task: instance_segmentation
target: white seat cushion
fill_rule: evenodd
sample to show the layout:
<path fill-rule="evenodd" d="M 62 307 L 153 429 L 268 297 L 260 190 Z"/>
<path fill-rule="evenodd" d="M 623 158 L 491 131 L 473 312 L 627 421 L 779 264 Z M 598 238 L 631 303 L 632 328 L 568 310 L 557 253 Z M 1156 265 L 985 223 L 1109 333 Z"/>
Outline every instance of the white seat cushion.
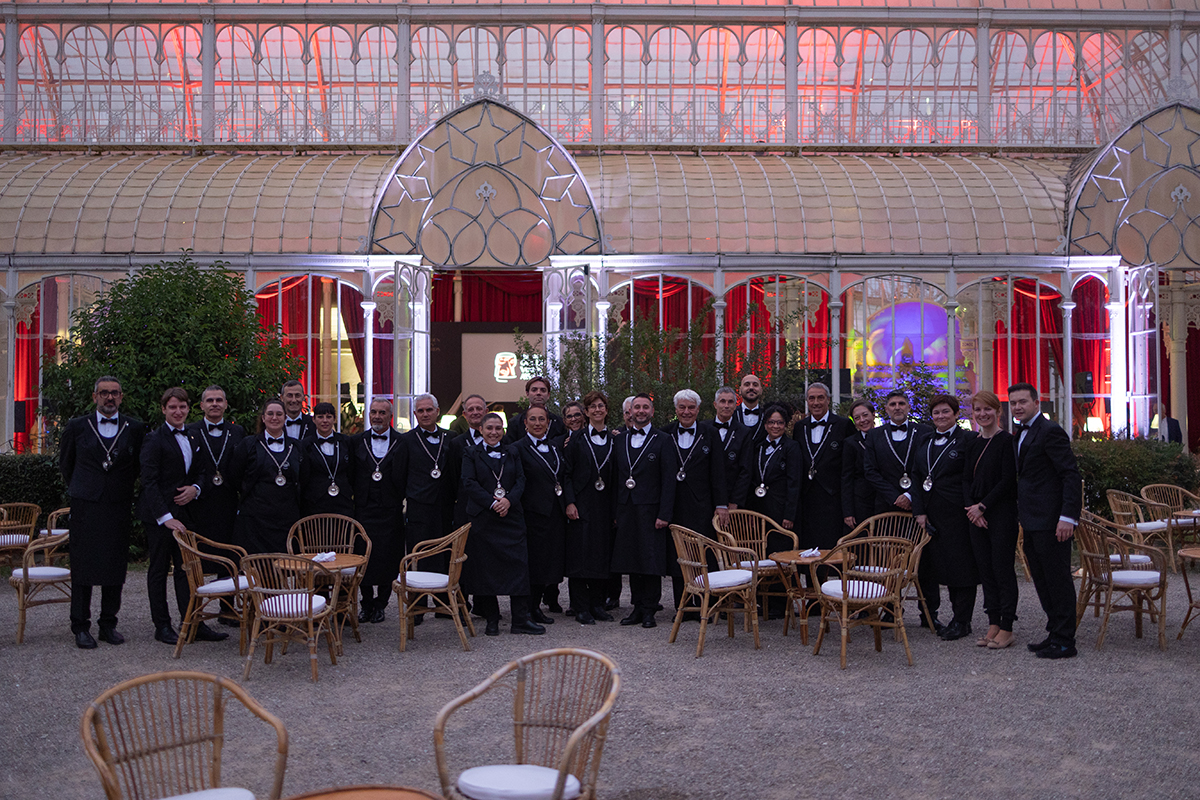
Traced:
<path fill-rule="evenodd" d="M 164 800 L 255 800 L 253 793 L 244 789 L 233 787 L 221 787 L 164 798 Z"/>
<path fill-rule="evenodd" d="M 0 547 L 14 547 L 27 545 L 29 541 L 29 536 L 21 534 L 5 534 L 0 536 Z"/>
<path fill-rule="evenodd" d="M 1148 564 L 1152 563 L 1152 558 L 1144 554 L 1129 554 L 1126 561 L 1131 564 Z M 1110 554 L 1109 559 L 1111 564 L 1122 564 L 1122 556 L 1119 554 Z"/>
<path fill-rule="evenodd" d="M 39 534 L 42 536 L 56 535 L 55 536 L 69 533 L 69 529 L 54 529 L 50 530 L 42 529 Z"/>
<path fill-rule="evenodd" d="M 708 572 L 710 589 L 720 589 L 729 588 L 750 583 L 754 574 L 748 569 L 731 569 L 727 570 Z M 699 586 L 703 586 L 702 576 L 698 576 L 693 582 Z"/>
<path fill-rule="evenodd" d="M 354 576 L 358 569 L 358 567 L 347 567 L 340 570 L 340 574 L 345 577 L 350 577 Z"/>
<path fill-rule="evenodd" d="M 449 581 L 448 575 L 440 573 L 414 570 L 404 573 L 405 585 L 411 590 L 430 590 L 447 589 Z"/>
<path fill-rule="evenodd" d="M 35 566 L 30 568 L 29 573 L 29 579 L 32 581 L 47 581 L 62 580 L 70 577 L 70 570 L 66 568 L 51 566 Z M 24 574 L 23 568 L 17 568 L 12 571 L 12 579 L 21 580 Z"/>
<path fill-rule="evenodd" d="M 762 559 L 764 560 L 752 561 L 740 561 L 737 567 L 744 570 L 750 569 L 752 565 L 757 564 L 758 569 L 775 569 L 779 567 L 779 563 L 769 559 Z"/>
<path fill-rule="evenodd" d="M 546 767 L 531 765 L 487 765 L 468 769 L 459 776 L 457 786 L 460 792 L 473 800 L 549 800 L 553 795 L 559 771 Z M 562 798 L 569 800 L 579 797 L 581 793 L 581 782 L 573 775 L 567 774 Z"/>
<path fill-rule="evenodd" d="M 1134 523 L 1132 527 L 1140 532 L 1156 532 L 1166 530 L 1169 524 L 1166 520 L 1151 520 L 1153 521 L 1138 522 Z"/>
<path fill-rule="evenodd" d="M 882 597 L 887 593 L 884 585 L 875 581 L 863 580 L 849 580 L 847 584 L 849 599 L 874 599 Z M 839 578 L 824 582 L 821 586 L 821 591 L 823 595 L 836 598 L 843 598 L 842 582 Z"/>
<path fill-rule="evenodd" d="M 309 600 L 309 595 L 305 593 L 294 593 L 277 595 L 267 598 L 261 605 L 262 612 L 266 615 L 279 618 L 302 618 L 308 616 Z M 327 602 L 322 595 L 312 595 L 312 613 L 317 616 L 325 609 Z"/>
<path fill-rule="evenodd" d="M 197 588 L 196 594 L 203 596 L 206 595 L 217 595 L 235 592 L 234 578 L 223 578 L 225 579 L 216 580 Z M 244 576 L 240 575 L 236 578 L 237 584 L 236 589 L 244 590 L 249 588 L 249 584 L 248 579 Z"/>
<path fill-rule="evenodd" d="M 1111 574 L 1113 587 L 1122 588 L 1136 588 L 1157 586 L 1160 581 L 1160 572 L 1152 570 L 1114 570 Z"/>

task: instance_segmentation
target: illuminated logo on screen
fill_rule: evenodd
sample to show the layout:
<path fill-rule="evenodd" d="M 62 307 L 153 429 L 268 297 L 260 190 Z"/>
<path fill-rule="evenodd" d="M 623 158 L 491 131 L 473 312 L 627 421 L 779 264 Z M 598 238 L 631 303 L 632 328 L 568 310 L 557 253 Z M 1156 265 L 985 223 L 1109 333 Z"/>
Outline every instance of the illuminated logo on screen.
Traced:
<path fill-rule="evenodd" d="M 495 355 L 494 364 L 494 380 L 499 383 L 505 383 L 518 378 L 518 367 L 519 363 L 516 354 L 512 352 L 499 352 Z"/>

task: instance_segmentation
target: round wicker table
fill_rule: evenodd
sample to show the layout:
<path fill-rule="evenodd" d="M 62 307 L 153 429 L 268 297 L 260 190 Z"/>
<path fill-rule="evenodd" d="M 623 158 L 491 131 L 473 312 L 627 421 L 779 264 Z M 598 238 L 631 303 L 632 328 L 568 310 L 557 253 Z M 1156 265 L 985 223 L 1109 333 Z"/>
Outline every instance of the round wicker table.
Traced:
<path fill-rule="evenodd" d="M 440 796 L 417 789 L 405 787 L 365 786 L 326 789 L 294 796 L 286 800 L 443 800 Z"/>

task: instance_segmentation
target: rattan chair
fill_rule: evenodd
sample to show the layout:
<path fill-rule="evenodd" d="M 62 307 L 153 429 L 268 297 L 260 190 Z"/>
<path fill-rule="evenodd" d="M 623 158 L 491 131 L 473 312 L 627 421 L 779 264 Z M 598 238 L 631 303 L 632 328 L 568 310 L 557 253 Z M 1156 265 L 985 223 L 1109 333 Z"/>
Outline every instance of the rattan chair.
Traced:
<path fill-rule="evenodd" d="M 838 544 L 862 537 L 897 537 L 906 539 L 913 543 L 909 565 L 905 572 L 902 599 L 914 598 L 918 600 L 920 611 L 929 617 L 928 607 L 918 577 L 920 561 L 924 549 L 931 538 L 927 531 L 920 526 L 910 512 L 886 512 L 871 517 L 858 524 L 851 532 L 840 538 Z"/>
<path fill-rule="evenodd" d="M 16 589 L 18 610 L 17 644 L 23 643 L 28 608 L 43 605 L 69 603 L 71 598 L 71 572 L 64 564 L 67 556 L 64 546 L 68 543 L 69 533 L 66 527 L 70 512 L 70 508 L 62 508 L 51 513 L 47 522 L 48 527 L 42 536 L 31 539 L 24 549 L 20 567 L 13 569 L 8 582 Z"/>
<path fill-rule="evenodd" d="M 911 561 L 912 541 L 901 537 L 859 537 L 839 544 L 810 566 L 810 575 L 815 585 L 820 585 L 819 598 L 821 610 L 820 630 L 814 648 L 814 655 L 818 655 L 831 620 L 839 623 L 841 635 L 841 668 L 845 670 L 850 628 L 869 625 L 874 631 L 875 650 L 882 651 L 882 628 L 898 630 L 898 639 L 903 642 L 909 666 L 913 663 L 903 619 L 903 589 Z M 820 577 L 827 570 L 823 581 Z"/>
<path fill-rule="evenodd" d="M 467 558 L 465 546 L 472 525 L 468 523 L 445 537 L 421 542 L 401 561 L 399 574 L 393 586 L 400 612 L 400 651 L 405 653 L 407 640 L 415 638 L 415 620 L 427 613 L 448 613 L 454 622 L 464 651 L 470 650 L 464 626 L 464 617 L 472 638 L 477 634 L 467 609 L 466 597 L 459 584 L 463 564 Z M 416 569 L 421 561 L 443 553 L 450 554 L 447 574 Z M 433 606 L 425 606 L 425 598 L 432 599 Z"/>
<path fill-rule="evenodd" d="M 1200 537 L 1200 515 L 1187 514 L 1200 508 L 1200 497 L 1178 486 L 1167 484 L 1151 484 L 1142 488 L 1140 494 L 1145 501 L 1170 508 L 1173 525 L 1178 538 L 1176 544 L 1181 547 L 1187 544 L 1196 544 Z"/>
<path fill-rule="evenodd" d="M 761 601 L 761 608 L 764 618 L 768 612 L 767 599 L 771 597 L 788 597 L 782 573 L 783 567 L 768 558 L 768 536 L 773 533 L 790 541 L 783 549 L 799 549 L 799 541 L 796 533 L 785 529 L 766 515 L 745 508 L 728 511 L 728 525 L 722 526 L 719 516 L 714 515 L 713 524 L 717 536 L 727 544 L 751 550 L 754 556 L 736 567 L 744 569 L 749 568 L 749 562 L 755 561 L 758 578 L 758 597 Z"/>
<path fill-rule="evenodd" d="M 1169 562 L 1174 570 L 1176 546 L 1176 526 L 1170 506 L 1150 501 L 1129 493 L 1114 489 L 1107 489 L 1106 493 L 1114 521 L 1119 525 L 1137 533 L 1142 544 L 1154 539 L 1161 542 L 1171 556 Z"/>
<path fill-rule="evenodd" d="M 247 555 L 244 549 L 233 545 L 218 543 L 187 530 L 172 532 L 181 552 L 183 568 L 187 576 L 190 589 L 189 605 L 182 622 L 174 653 L 176 660 L 180 657 L 184 644 L 192 642 L 201 623 L 211 619 L 224 618 L 236 620 L 239 624 L 239 654 L 246 655 L 250 609 L 247 593 L 249 586 L 248 579 L 239 573 L 241 559 Z M 227 577 L 216 579 L 218 565 Z M 215 602 L 219 605 L 216 611 L 208 611 L 208 605 Z M 214 575 L 214 580 L 208 581 L 207 574 Z"/>
<path fill-rule="evenodd" d="M 700 657 L 703 651 L 707 627 L 721 613 L 726 613 L 729 638 L 734 637 L 734 614 L 743 613 L 753 630 L 755 649 L 760 647 L 758 616 L 755 607 L 759 575 L 758 560 L 752 550 L 721 544 L 683 526 L 671 525 L 670 529 L 674 540 L 678 561 L 683 577 L 683 600 L 678 605 L 668 643 L 675 643 L 685 611 L 697 611 L 696 607 L 683 602 L 689 597 L 699 599 L 700 628 L 695 657 Z M 720 569 L 709 569 L 710 554 L 715 560 Z"/>
<path fill-rule="evenodd" d="M 256 645 L 262 639 L 265 649 L 265 663 L 271 663 L 275 643 L 282 643 L 285 654 L 288 641 L 302 642 L 308 646 L 313 681 L 318 680 L 317 651 L 319 635 L 325 633 L 331 664 L 337 664 L 337 646 L 334 634 L 334 606 L 320 592 L 327 587 L 332 587 L 332 597 L 341 589 L 341 575 L 304 556 L 270 553 L 246 556 L 241 563 L 248 581 L 253 610 L 253 629 L 246 658 L 243 680 L 248 678 Z"/>
<path fill-rule="evenodd" d="M 434 726 L 435 755 L 443 796 L 455 800 L 495 796 L 497 786 L 506 787 L 504 798 L 594 799 L 598 772 L 610 716 L 621 687 L 620 668 L 607 656 L 584 649 L 562 648 L 530 654 L 508 664 L 467 693 L 450 702 L 439 711 Z M 509 763 L 470 768 L 453 778 L 446 754 L 446 727 L 452 713 L 495 690 L 512 692 L 513 760 Z M 492 745 L 496 740 L 484 737 L 478 749 Z"/>
<path fill-rule="evenodd" d="M 372 544 L 362 525 L 357 521 L 347 516 L 334 514 L 318 514 L 299 519 L 289 530 L 287 548 L 289 553 L 311 556 L 326 552 L 349 554 L 355 553 L 365 556 L 362 566 L 342 568 L 341 594 L 337 594 L 334 631 L 340 654 L 343 629 L 348 621 L 352 629 L 356 642 L 362 641 L 358 625 L 359 588 L 370 560 Z"/>
<path fill-rule="evenodd" d="M 253 800 L 254 795 L 247 790 L 221 786 L 222 754 L 225 737 L 225 710 L 230 696 L 274 729 L 277 745 L 269 798 L 276 800 L 281 796 L 288 751 L 288 736 L 284 724 L 231 679 L 203 673 L 182 671 L 157 673 L 122 682 L 97 697 L 84 712 L 81 728 L 84 749 L 99 773 L 107 800 L 153 800 L 203 792 L 214 800 Z"/>
<path fill-rule="evenodd" d="M 26 547 L 37 535 L 36 524 L 41 512 L 40 506 L 32 503 L 17 502 L 13 503 L 0 504 L 0 509 L 3 513 L 0 517 L 0 562 L 6 563 L 10 566 L 15 566 L 23 557 Z"/>
<path fill-rule="evenodd" d="M 1082 519 L 1075 531 L 1081 562 L 1086 563 L 1085 578 L 1088 584 L 1088 594 L 1081 590 L 1077 606 L 1077 624 L 1082 618 L 1090 595 L 1094 594 L 1103 605 L 1102 621 L 1096 647 L 1100 649 L 1105 638 L 1110 617 L 1114 611 L 1128 610 L 1135 612 L 1135 636 L 1142 638 L 1142 613 L 1148 613 L 1151 621 L 1158 623 L 1158 641 L 1160 649 L 1166 650 L 1166 619 L 1167 557 L 1159 548 L 1127 541 L 1088 519 Z M 1122 596 L 1128 599 L 1128 604 L 1119 604 L 1114 601 Z"/>

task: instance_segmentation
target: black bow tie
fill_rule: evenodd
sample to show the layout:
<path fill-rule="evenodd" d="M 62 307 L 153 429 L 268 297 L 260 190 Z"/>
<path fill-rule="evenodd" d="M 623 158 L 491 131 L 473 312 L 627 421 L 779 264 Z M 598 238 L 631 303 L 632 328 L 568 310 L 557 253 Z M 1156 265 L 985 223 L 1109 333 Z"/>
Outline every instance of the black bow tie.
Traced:
<path fill-rule="evenodd" d="M 372 432 L 371 435 L 373 439 L 385 440 L 389 438 L 387 433 L 380 434 L 378 433 Z"/>
<path fill-rule="evenodd" d="M 225 427 L 225 422 L 219 423 L 207 423 L 207 429 L 209 432 L 216 431 L 223 431 Z"/>
<path fill-rule="evenodd" d="M 607 436 L 607 429 L 603 430 L 597 430 L 593 428 L 591 431 L 591 436 L 603 438 Z"/>
<path fill-rule="evenodd" d="M 187 434 L 185 430 L 181 429 L 172 429 L 175 436 L 182 436 L 186 438 Z"/>
<path fill-rule="evenodd" d="M 823 419 L 821 420 L 814 420 L 810 421 L 810 427 L 824 427 L 828 425 L 828 421 Z"/>
<path fill-rule="evenodd" d="M 295 419 L 287 419 L 284 424 L 288 426 L 295 425 L 301 425 L 303 421 L 303 418 L 297 418 Z"/>
<path fill-rule="evenodd" d="M 1014 427 L 1014 432 L 1019 433 L 1023 431 L 1027 431 L 1031 429 L 1031 424 L 1017 423 Z"/>
<path fill-rule="evenodd" d="M 117 418 L 101 418 L 99 424 L 104 425 L 117 425 Z"/>
<path fill-rule="evenodd" d="M 907 432 L 908 428 L 907 422 L 899 425 L 895 424 L 890 424 L 890 428 L 894 431 Z"/>
<path fill-rule="evenodd" d="M 273 438 L 268 436 L 265 441 L 267 445 L 276 444 L 280 444 L 282 445 L 285 441 L 283 437 L 277 438 Z"/>
<path fill-rule="evenodd" d="M 696 429 L 694 426 L 689 428 L 682 428 L 677 432 L 681 435 L 685 434 L 694 435 L 696 434 Z"/>
<path fill-rule="evenodd" d="M 742 411 L 743 415 L 751 415 L 756 416 L 760 413 L 758 409 L 743 409 Z"/>
<path fill-rule="evenodd" d="M 498 445 L 494 446 L 488 445 L 484 447 L 486 453 L 496 453 L 501 452 L 501 447 Z"/>
<path fill-rule="evenodd" d="M 723 429 L 727 430 L 731 427 L 729 422 L 723 422 L 717 421 L 713 423 L 715 428 L 718 430 L 722 430 Z"/>

